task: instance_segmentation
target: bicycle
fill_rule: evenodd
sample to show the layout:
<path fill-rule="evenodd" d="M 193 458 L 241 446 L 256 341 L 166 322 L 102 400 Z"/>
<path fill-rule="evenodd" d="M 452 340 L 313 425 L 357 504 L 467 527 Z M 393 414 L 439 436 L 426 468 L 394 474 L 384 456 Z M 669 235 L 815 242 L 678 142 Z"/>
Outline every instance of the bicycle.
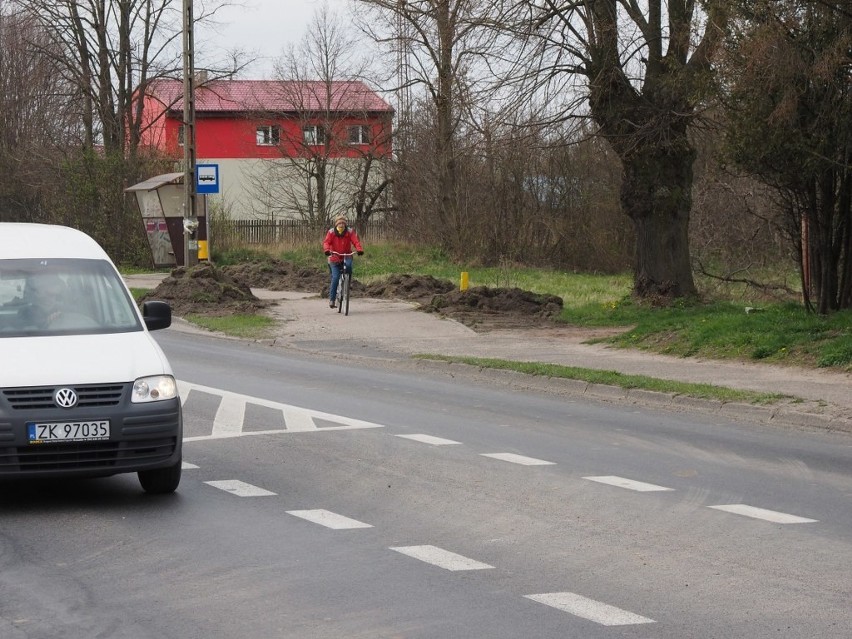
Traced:
<path fill-rule="evenodd" d="M 352 269 L 351 268 L 351 260 L 348 264 L 345 257 L 352 257 L 355 253 L 339 253 L 332 250 L 332 254 L 340 256 L 344 258 L 342 265 L 343 267 L 338 284 L 336 300 L 337 304 L 338 312 L 348 316 L 349 308 L 350 290 Z"/>

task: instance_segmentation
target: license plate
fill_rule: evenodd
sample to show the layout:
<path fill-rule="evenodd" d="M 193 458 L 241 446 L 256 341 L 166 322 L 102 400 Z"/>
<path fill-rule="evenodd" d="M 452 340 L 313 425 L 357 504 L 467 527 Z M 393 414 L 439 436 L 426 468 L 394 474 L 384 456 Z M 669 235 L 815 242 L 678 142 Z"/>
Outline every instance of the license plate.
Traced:
<path fill-rule="evenodd" d="M 39 444 L 51 442 L 72 442 L 109 440 L 110 424 L 109 420 L 99 421 L 35 423 L 27 423 L 28 438 L 29 444 Z"/>

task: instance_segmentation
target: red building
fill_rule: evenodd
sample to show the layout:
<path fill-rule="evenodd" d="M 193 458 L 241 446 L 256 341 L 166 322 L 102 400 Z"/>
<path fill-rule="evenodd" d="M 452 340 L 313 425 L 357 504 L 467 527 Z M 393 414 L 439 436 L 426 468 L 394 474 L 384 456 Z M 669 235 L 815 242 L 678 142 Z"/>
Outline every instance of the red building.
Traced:
<path fill-rule="evenodd" d="M 392 107 L 362 82 L 219 80 L 201 84 L 195 89 L 196 117 L 196 154 L 199 163 L 219 163 L 221 193 L 212 200 L 227 217 L 235 219 L 281 218 L 313 219 L 322 214 L 322 199 L 329 214 L 340 212 L 354 199 L 352 189 L 358 188 L 365 158 L 387 159 L 391 153 Z M 143 100 L 145 126 L 141 144 L 183 160 L 183 84 L 176 80 L 158 80 L 149 84 Z"/>

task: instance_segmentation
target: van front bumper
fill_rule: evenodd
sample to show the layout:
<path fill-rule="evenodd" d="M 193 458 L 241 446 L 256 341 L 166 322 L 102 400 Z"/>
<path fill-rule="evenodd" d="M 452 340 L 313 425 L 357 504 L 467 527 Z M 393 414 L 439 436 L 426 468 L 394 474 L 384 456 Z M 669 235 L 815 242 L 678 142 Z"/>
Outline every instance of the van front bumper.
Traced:
<path fill-rule="evenodd" d="M 103 476 L 171 466 L 180 461 L 182 445 L 182 411 L 179 397 L 163 401 L 133 404 L 130 400 L 132 384 L 122 384 L 74 387 L 82 401 L 72 409 L 62 409 L 55 406 L 52 395 L 57 387 L 0 389 L 0 479 L 40 477 Z M 92 422 L 106 420 L 110 423 L 110 439 L 99 441 L 71 441 L 29 443 L 26 424 L 33 422 Z"/>

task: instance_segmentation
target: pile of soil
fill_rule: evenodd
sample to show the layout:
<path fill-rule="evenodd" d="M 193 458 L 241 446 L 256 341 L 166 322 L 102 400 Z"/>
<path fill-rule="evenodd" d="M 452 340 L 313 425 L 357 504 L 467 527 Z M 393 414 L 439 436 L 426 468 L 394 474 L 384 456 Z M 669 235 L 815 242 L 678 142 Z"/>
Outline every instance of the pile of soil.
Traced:
<path fill-rule="evenodd" d="M 478 330 L 489 330 L 497 328 L 519 328 L 549 325 L 555 317 L 561 314 L 564 300 L 557 296 L 535 293 L 517 288 L 501 288 L 475 287 L 464 291 L 454 291 L 434 296 L 430 302 L 423 310 L 436 313 L 452 318 Z"/>
<path fill-rule="evenodd" d="M 167 301 L 171 305 L 174 316 L 183 316 L 191 314 L 202 314 L 212 316 L 225 316 L 235 314 L 253 314 L 269 306 L 270 302 L 257 298 L 246 285 L 233 279 L 225 271 L 208 264 L 200 264 L 189 268 L 179 267 L 172 270 L 159 286 L 140 297 L 140 303 L 150 299 Z"/>
<path fill-rule="evenodd" d="M 244 263 L 222 267 L 222 271 L 233 280 L 249 288 L 261 288 L 274 291 L 320 291 L 324 285 L 328 286 L 328 275 L 327 270 L 320 270 L 298 267 L 291 262 L 275 259 L 265 261 Z"/>
<path fill-rule="evenodd" d="M 190 268 L 178 267 L 155 289 L 146 293 L 141 300 L 158 299 L 170 302 L 174 315 L 202 314 L 215 316 L 256 313 L 273 303 L 255 296 L 250 289 L 259 288 L 277 291 L 314 291 L 321 296 L 328 296 L 328 270 L 303 268 L 282 260 L 267 260 L 217 268 L 209 264 L 200 264 Z M 401 274 L 368 285 L 352 280 L 352 296 L 388 299 L 399 299 L 417 303 L 420 309 L 457 320 L 477 330 L 491 330 L 497 328 L 519 328 L 548 325 L 562 312 L 562 298 L 511 288 L 476 287 L 458 292 L 454 283 L 433 277 Z"/>
<path fill-rule="evenodd" d="M 373 298 L 396 299 L 417 302 L 423 305 L 428 305 L 436 295 L 448 293 L 455 288 L 451 281 L 438 279 L 431 276 L 417 276 L 406 274 L 392 275 L 382 281 L 374 283 L 365 287 L 364 292 L 365 296 Z"/>

